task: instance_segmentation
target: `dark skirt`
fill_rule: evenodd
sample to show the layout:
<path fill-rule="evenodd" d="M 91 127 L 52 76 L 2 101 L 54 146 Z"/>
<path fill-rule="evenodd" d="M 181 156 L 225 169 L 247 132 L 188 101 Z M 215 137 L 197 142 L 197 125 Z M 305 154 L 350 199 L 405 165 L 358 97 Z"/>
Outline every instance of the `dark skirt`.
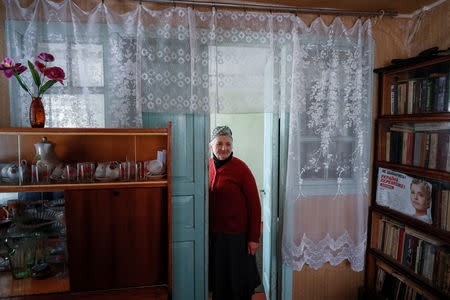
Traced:
<path fill-rule="evenodd" d="M 255 255 L 248 254 L 248 249 L 247 234 L 219 234 L 211 233 L 209 244 L 209 289 L 213 294 L 213 300 L 220 300 L 224 299 L 229 300 L 251 299 L 255 289 L 261 282 L 256 262 Z"/>

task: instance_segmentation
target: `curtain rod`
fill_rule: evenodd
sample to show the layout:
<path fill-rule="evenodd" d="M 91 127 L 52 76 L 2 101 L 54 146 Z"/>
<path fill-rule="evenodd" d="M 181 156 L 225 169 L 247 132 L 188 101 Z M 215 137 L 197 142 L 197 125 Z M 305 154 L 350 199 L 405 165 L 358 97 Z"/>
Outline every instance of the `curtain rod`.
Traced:
<path fill-rule="evenodd" d="M 399 14 L 396 12 L 386 12 L 382 10 L 375 12 L 364 11 L 344 10 L 335 9 L 315 8 L 305 8 L 290 6 L 283 6 L 255 4 L 238 4 L 232 3 L 210 2 L 201 2 L 180 0 L 135 0 L 141 2 L 147 2 L 163 4 L 168 4 L 175 5 L 179 4 L 184 5 L 207 6 L 212 7 L 235 8 L 260 10 L 279 11 L 284 12 L 303 13 L 326 14 L 346 15 L 361 16 L 373 17 L 378 16 L 396 16 Z"/>

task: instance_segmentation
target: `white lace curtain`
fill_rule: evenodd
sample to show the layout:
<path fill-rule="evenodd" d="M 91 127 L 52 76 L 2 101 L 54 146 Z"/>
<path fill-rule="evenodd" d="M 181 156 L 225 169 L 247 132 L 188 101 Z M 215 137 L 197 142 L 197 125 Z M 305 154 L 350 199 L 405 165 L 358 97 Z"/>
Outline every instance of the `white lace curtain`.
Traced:
<path fill-rule="evenodd" d="M 6 7 L 7 19 L 5 24 L 8 56 L 22 63 L 42 52 L 49 52 L 56 57 L 55 63 L 66 71 L 65 87 L 56 85 L 43 97 L 48 127 L 142 127 L 142 115 L 148 112 L 195 114 L 267 112 L 288 115 L 290 119 L 288 165 L 283 235 L 283 262 L 298 270 L 306 263 L 317 269 L 325 262 L 336 264 L 347 258 L 355 271 L 363 268 L 366 228 L 371 115 L 372 62 L 373 52 L 370 20 L 363 23 L 359 20 L 349 29 L 337 18 L 328 26 L 318 17 L 309 27 L 294 14 L 242 12 L 221 10 L 199 11 L 190 7 L 173 7 L 161 10 L 151 10 L 141 5 L 126 14 L 118 14 L 100 2 L 92 11 L 82 11 L 74 2 L 67 0 L 58 3 L 47 0 L 37 0 L 24 9 L 17 0 L 3 0 Z M 11 126 L 27 127 L 30 98 L 14 81 L 10 80 Z M 31 84 L 31 79 L 26 71 L 23 78 Z"/>

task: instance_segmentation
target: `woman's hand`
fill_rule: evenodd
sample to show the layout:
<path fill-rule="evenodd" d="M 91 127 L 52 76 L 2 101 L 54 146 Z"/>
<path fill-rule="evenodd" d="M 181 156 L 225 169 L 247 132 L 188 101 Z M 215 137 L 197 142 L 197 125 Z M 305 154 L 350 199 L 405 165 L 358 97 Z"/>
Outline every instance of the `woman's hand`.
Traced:
<path fill-rule="evenodd" d="M 250 241 L 248 243 L 248 253 L 252 255 L 255 255 L 257 250 L 259 246 L 259 243 L 254 242 Z"/>

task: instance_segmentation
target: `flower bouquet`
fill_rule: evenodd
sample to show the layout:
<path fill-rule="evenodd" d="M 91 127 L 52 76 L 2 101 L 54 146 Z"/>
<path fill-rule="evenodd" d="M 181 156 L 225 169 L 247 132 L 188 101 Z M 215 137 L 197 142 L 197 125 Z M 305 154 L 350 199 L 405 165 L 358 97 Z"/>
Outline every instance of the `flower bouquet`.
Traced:
<path fill-rule="evenodd" d="M 62 68 L 54 66 L 49 67 L 44 63 L 53 62 L 54 60 L 54 56 L 47 53 L 42 53 L 38 55 L 34 65 L 31 61 L 28 61 L 28 68 L 20 63 L 16 63 L 13 59 L 8 57 L 4 59 L 0 67 L 0 70 L 2 70 L 7 78 L 15 77 L 20 85 L 32 98 L 32 102 L 30 108 L 30 126 L 36 128 L 42 128 L 45 124 L 45 113 L 41 98 L 44 93 L 57 82 L 58 82 L 64 85 L 63 81 L 65 78 L 65 74 Z M 37 94 L 33 94 L 21 78 L 20 74 L 27 70 L 29 68 L 34 82 L 37 88 Z M 44 78 L 48 78 L 47 82 Z"/>

